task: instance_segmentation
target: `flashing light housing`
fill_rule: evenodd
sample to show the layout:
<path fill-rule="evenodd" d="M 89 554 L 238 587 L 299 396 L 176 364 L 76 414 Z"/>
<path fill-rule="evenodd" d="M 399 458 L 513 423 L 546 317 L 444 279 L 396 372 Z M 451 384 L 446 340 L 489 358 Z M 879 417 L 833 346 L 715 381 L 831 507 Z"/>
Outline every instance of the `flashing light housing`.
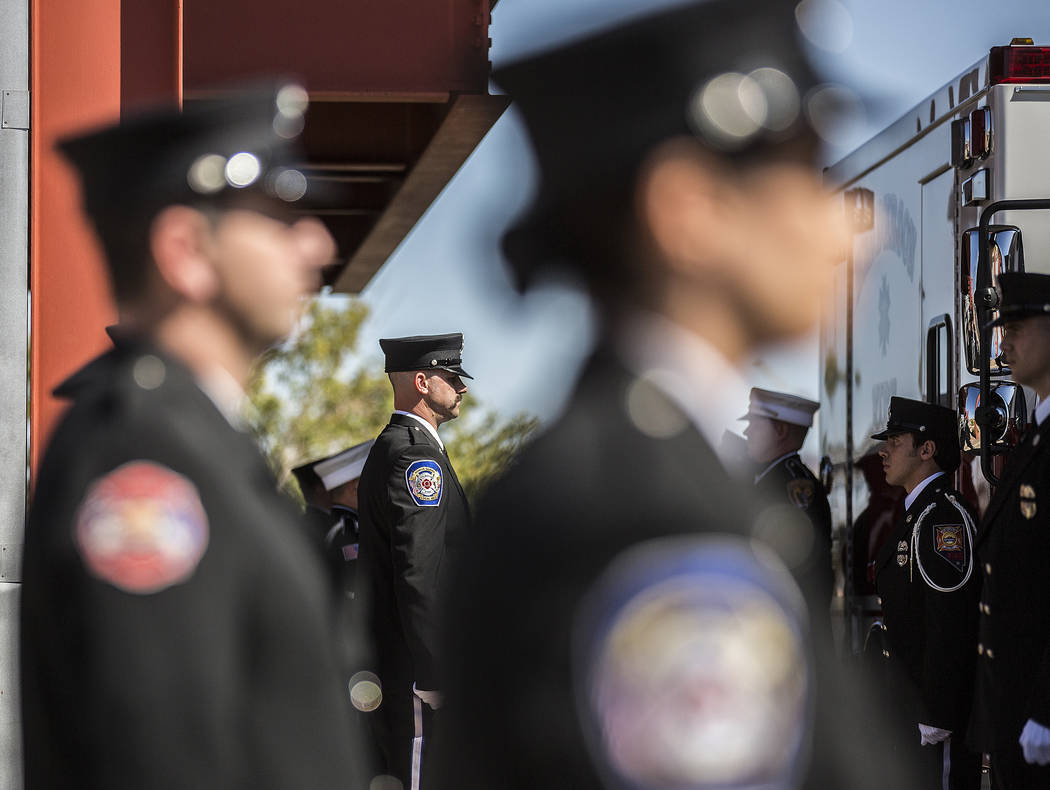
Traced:
<path fill-rule="evenodd" d="M 972 158 L 986 159 L 991 150 L 991 138 L 992 134 L 991 123 L 991 110 L 985 107 L 974 110 L 970 115 L 970 148 L 969 152 Z"/>
<path fill-rule="evenodd" d="M 989 56 L 989 76 L 991 84 L 1050 83 L 1050 47 L 1025 45 L 1009 45 L 991 48 Z"/>

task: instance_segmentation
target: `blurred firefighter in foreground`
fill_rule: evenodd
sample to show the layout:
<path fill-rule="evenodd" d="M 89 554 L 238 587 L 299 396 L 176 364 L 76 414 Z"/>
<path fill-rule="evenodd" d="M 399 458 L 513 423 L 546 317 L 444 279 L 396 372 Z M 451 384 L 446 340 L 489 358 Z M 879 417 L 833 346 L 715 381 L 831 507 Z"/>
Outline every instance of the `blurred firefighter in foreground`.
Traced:
<path fill-rule="evenodd" d="M 982 575 L 977 653 L 977 688 L 971 729 L 975 747 L 991 754 L 992 783 L 996 790 L 1025 790 L 1050 787 L 1050 564 L 1047 559 L 1048 518 L 1050 511 L 1050 369 L 1050 274 L 1004 273 L 997 278 L 1002 293 L 999 315 L 993 324 L 1004 326 L 1003 353 L 1015 381 L 1032 388 L 1038 397 L 1034 422 L 1009 458 L 979 528 L 976 544 L 977 565 Z"/>
<path fill-rule="evenodd" d="M 973 694 L 977 617 L 978 577 L 974 568 L 973 548 L 975 521 L 971 506 L 951 484 L 951 476 L 960 464 L 956 411 L 937 405 L 893 396 L 885 429 L 870 438 L 884 442 L 879 449 L 887 483 L 905 488 L 904 513 L 882 547 L 875 564 L 876 583 L 883 611 L 886 693 L 897 701 L 899 748 L 923 768 L 924 787 L 976 790 L 981 782 L 980 755 L 966 747 L 965 735 Z"/>
<path fill-rule="evenodd" d="M 820 787 L 825 788 L 912 787 L 907 777 L 887 786 L 873 776 L 880 734 L 877 709 L 854 709 L 826 639 L 814 638 L 801 592 L 788 571 L 802 559 L 775 519 L 755 517 L 752 491 L 728 475 L 712 449 L 722 436 L 720 383 L 738 375 L 733 365 L 763 343 L 804 333 L 814 324 L 835 264 L 843 259 L 847 236 L 842 206 L 824 192 L 814 162 L 821 87 L 802 54 L 791 6 L 775 0 L 724 0 L 641 14 L 628 23 L 496 70 L 493 79 L 515 99 L 534 144 L 542 177 L 533 210 L 504 238 L 520 286 L 561 270 L 585 281 L 604 313 L 604 331 L 564 416 L 530 447 L 480 504 L 476 531 L 456 578 L 447 616 L 448 694 L 445 729 L 437 746 L 443 786 L 450 788 Z"/>
<path fill-rule="evenodd" d="M 38 474 L 26 534 L 21 631 L 22 694 L 27 788 L 342 788 L 358 786 L 346 688 L 337 668 L 328 594 L 320 563 L 301 531 L 295 506 L 279 494 L 266 462 L 237 414 L 253 358 L 291 331 L 303 300 L 336 250 L 322 223 L 301 213 L 308 182 L 293 165 L 308 96 L 298 85 L 235 94 L 177 111 L 160 110 L 62 142 L 61 149 L 80 174 L 84 208 L 101 240 L 121 318 L 113 349 L 87 364 L 57 390 L 73 403 L 51 440 Z"/>

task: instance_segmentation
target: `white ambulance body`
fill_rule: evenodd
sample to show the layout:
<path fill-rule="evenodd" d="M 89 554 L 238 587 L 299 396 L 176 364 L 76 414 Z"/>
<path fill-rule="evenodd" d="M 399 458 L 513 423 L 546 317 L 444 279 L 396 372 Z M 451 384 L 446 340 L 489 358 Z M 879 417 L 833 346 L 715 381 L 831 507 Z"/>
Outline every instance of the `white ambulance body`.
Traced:
<path fill-rule="evenodd" d="M 988 500 L 988 480 L 1033 406 L 1032 393 L 1008 386 L 1009 372 L 996 364 L 998 334 L 992 334 L 980 349 L 978 325 L 991 314 L 977 308 L 982 295 L 977 273 L 980 215 L 1002 200 L 1050 199 L 1050 49 L 1016 41 L 1009 46 L 997 48 L 844 159 L 826 170 L 826 180 L 858 210 L 851 257 L 836 272 L 836 287 L 821 328 L 820 445 L 822 475 L 829 483 L 836 542 L 850 558 L 843 565 L 849 645 L 858 650 L 870 619 L 877 615 L 877 601 L 854 576 L 864 574 L 866 537 L 853 543 L 853 525 L 860 519 L 866 530 L 876 523 L 884 530 L 891 516 L 875 442 L 868 438 L 885 424 L 891 395 L 942 403 L 961 410 L 964 447 L 979 445 L 974 412 L 978 403 L 997 404 L 1001 413 L 995 432 L 1000 460 L 985 459 L 989 474 L 982 473 L 980 457 L 965 454 L 957 483 L 982 506 Z M 986 278 L 1005 268 L 1050 273 L 1050 209 L 1001 210 L 989 215 Z M 975 386 L 959 395 L 962 387 L 977 380 L 982 349 L 988 358 L 993 389 L 982 402 Z"/>

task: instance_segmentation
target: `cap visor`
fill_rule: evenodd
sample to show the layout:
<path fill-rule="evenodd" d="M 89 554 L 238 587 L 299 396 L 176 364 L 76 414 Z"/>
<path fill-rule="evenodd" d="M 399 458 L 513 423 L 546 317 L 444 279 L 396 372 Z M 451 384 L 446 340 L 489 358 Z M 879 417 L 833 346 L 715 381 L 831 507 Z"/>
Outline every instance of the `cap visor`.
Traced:
<path fill-rule="evenodd" d="M 456 366 L 439 366 L 439 369 L 454 373 L 463 378 L 469 379 L 473 380 L 473 377 L 466 372 L 462 367 Z"/>
<path fill-rule="evenodd" d="M 886 429 L 870 436 L 871 439 L 884 440 L 893 436 L 909 432 L 904 430 L 897 430 Z"/>

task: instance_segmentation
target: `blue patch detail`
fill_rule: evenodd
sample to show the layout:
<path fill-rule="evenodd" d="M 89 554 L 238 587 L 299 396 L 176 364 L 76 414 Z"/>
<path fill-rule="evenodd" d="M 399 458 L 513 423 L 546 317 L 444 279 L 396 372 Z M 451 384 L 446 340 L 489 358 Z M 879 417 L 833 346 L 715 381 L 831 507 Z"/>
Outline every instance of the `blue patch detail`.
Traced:
<path fill-rule="evenodd" d="M 440 504 L 443 482 L 441 468 L 437 461 L 427 460 L 419 460 L 410 464 L 406 471 L 406 481 L 409 493 L 417 506 L 424 507 L 435 507 Z"/>

